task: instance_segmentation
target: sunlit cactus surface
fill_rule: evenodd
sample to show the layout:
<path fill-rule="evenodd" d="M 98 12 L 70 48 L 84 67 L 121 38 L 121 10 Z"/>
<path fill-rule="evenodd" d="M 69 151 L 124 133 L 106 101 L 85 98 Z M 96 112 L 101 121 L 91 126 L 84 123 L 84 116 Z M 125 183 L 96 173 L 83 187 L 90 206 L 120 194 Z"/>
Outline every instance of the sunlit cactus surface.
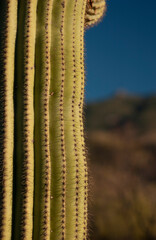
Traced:
<path fill-rule="evenodd" d="M 89 238 L 87 232 L 88 206 L 88 176 L 83 125 L 84 77 L 84 33 L 85 29 L 97 23 L 102 17 L 106 7 L 105 0 L 1 0 L 0 5 L 0 239 L 5 240 L 32 240 L 85 240 Z"/>

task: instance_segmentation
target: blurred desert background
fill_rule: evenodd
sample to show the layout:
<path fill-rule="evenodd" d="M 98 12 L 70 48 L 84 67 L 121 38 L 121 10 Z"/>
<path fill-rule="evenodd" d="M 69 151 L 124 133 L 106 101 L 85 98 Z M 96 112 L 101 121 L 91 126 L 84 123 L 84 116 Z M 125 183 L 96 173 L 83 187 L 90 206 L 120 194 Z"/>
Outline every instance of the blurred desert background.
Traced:
<path fill-rule="evenodd" d="M 152 240 L 156 239 L 156 95 L 152 95 L 147 97 L 142 97 L 130 95 L 123 93 L 117 93 L 112 97 L 103 101 L 99 101 L 87 104 L 85 108 L 85 114 L 86 138 L 88 151 L 89 177 L 90 188 L 89 195 L 89 239 L 94 240 L 148 240 Z"/>

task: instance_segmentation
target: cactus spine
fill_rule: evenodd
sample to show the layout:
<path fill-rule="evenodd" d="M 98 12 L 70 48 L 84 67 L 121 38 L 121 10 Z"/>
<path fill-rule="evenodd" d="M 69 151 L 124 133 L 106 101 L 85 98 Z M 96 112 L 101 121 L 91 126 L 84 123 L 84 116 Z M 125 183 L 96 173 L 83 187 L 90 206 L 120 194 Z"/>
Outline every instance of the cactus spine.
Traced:
<path fill-rule="evenodd" d="M 105 8 L 105 2 L 97 0 L 88 1 L 84 0 L 2 0 L 0 15 L 0 61 L 1 65 L 0 92 L 0 121 L 1 125 L 0 136 L 0 188 L 1 192 L 0 201 L 0 240 L 20 239 L 31 240 L 61 240 L 87 240 L 87 201 L 88 195 L 87 191 L 88 177 L 83 128 L 84 73 L 84 28 L 96 23 L 101 18 Z"/>

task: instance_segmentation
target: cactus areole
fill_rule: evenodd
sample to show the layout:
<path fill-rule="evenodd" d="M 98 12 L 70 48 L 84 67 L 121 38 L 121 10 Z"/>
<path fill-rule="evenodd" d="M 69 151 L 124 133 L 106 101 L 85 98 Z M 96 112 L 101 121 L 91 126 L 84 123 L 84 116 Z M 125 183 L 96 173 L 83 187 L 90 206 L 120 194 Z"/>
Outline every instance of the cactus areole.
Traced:
<path fill-rule="evenodd" d="M 18 240 L 22 239 L 29 240 L 88 240 L 87 229 L 87 223 L 88 175 L 84 140 L 83 119 L 84 79 L 84 30 L 99 21 L 103 15 L 105 8 L 105 0 L 1 0 L 0 5 L 0 240 Z"/>

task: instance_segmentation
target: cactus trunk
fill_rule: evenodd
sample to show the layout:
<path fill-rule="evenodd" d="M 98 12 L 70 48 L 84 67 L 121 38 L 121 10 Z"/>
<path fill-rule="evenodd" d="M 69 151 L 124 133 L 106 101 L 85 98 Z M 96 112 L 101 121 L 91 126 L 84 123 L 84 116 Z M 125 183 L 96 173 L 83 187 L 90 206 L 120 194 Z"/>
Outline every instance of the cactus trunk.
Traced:
<path fill-rule="evenodd" d="M 18 240 L 22 239 L 29 240 L 75 240 L 87 240 L 87 224 L 88 176 L 83 125 L 84 77 L 84 28 L 93 24 L 101 18 L 105 4 L 100 0 L 89 1 L 84 0 L 2 0 L 0 12 L 0 61 L 1 65 L 0 90 L 0 189 L 0 240 Z"/>

